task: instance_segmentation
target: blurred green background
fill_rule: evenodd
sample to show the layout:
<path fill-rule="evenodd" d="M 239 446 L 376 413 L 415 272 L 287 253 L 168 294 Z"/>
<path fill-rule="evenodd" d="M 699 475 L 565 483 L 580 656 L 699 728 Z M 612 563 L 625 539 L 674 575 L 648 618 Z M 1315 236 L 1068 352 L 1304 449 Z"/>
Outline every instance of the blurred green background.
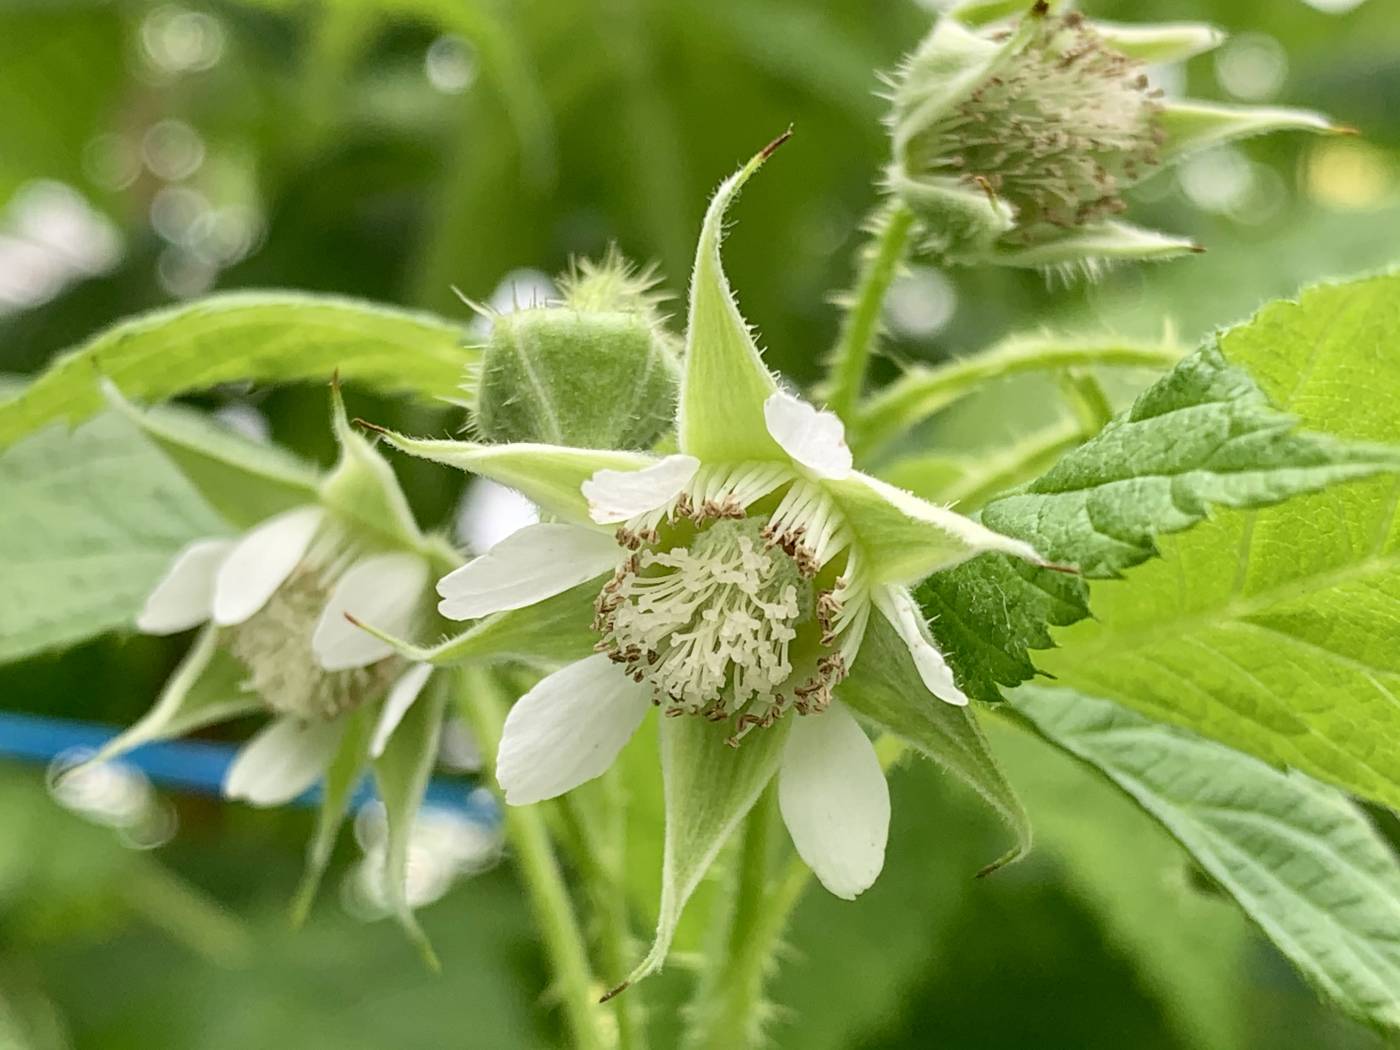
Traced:
<path fill-rule="evenodd" d="M 540 294 L 546 275 L 615 241 L 631 258 L 656 261 L 670 290 L 683 292 L 693 238 L 709 192 L 736 164 L 791 123 L 797 135 L 745 194 L 725 255 L 732 281 L 775 366 L 812 381 L 839 322 L 831 295 L 846 286 L 885 153 L 877 80 L 928 28 L 930 10 L 903 0 L 369 0 L 143 3 L 3 0 L 0 16 L 0 372 L 27 373 L 118 317 L 218 289 L 279 286 L 351 294 L 469 317 L 453 291 L 502 304 Z M 970 878 L 1003 844 L 974 802 L 922 765 L 898 773 L 889 867 L 858 905 L 814 894 L 801 906 L 774 994 L 773 1044 L 780 1047 L 1293 1050 L 1380 1047 L 1380 1039 L 1327 1013 L 1235 909 L 1195 876 L 1175 844 L 1093 777 L 1010 728 L 994 738 L 1039 824 L 1037 855 L 983 883 Z M 168 796 L 179 830 L 163 849 L 142 852 L 54 803 L 39 768 L 0 765 L 0 1048 L 510 1048 L 560 1045 L 543 960 L 507 864 L 460 883 L 423 914 L 447 971 L 430 977 L 392 924 L 358 919 L 332 883 L 306 931 L 291 933 L 285 916 L 312 816 L 306 811 L 256 812 L 191 795 Z M 1039 325 L 1152 337 L 1174 330 L 1185 343 L 1310 280 L 1380 267 L 1400 255 L 1400 22 L 1394 0 L 1127 0 L 1088 4 L 1091 15 L 1128 20 L 1204 18 L 1235 34 L 1223 49 L 1161 76 L 1166 87 L 1204 97 L 1313 106 L 1363 130 L 1358 138 L 1281 136 L 1211 152 L 1145 185 L 1134 200 L 1134 219 L 1202 240 L 1209 253 L 1182 262 L 1115 270 L 1096 285 L 1063 287 L 1032 273 L 913 270 L 891 296 L 884 376 L 907 360 L 937 360 Z M 0 672 L 0 706 L 12 710 L 127 723 L 148 705 L 181 645 L 117 636 Z M 324 391 L 225 389 L 202 400 L 316 459 L 329 458 Z M 1046 400 L 1030 380 L 1000 385 L 938 421 L 930 436 L 971 452 L 1038 425 Z M 426 521 L 449 520 L 460 482 L 426 466 L 403 474 Z M 658 981 L 657 1046 L 670 1046 L 686 978 L 683 958 Z M 350 408 L 414 428 L 435 419 L 431 409 L 358 398 Z M 347 834 L 340 870 L 358 855 Z"/>

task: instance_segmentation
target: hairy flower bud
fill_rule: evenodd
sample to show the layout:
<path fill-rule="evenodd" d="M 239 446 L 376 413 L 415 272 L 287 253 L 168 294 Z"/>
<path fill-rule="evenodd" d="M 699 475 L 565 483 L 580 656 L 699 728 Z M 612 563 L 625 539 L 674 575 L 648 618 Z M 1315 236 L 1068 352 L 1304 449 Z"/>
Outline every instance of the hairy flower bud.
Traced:
<path fill-rule="evenodd" d="M 560 281 L 564 302 L 495 316 L 475 389 L 476 423 L 482 438 L 494 442 L 540 442 L 585 447 L 647 448 L 670 426 L 674 413 L 678 376 L 677 339 L 665 327 L 650 271 L 636 272 L 612 252 L 600 263 L 580 262 Z"/>
<path fill-rule="evenodd" d="M 953 262 L 1092 269 L 1101 259 L 1158 258 L 1196 249 L 1192 242 L 1131 226 L 1112 218 L 1126 210 L 1123 191 L 1192 150 L 1280 127 L 1336 131 L 1327 119 L 1304 111 L 1168 101 L 1149 81 L 1144 63 L 1179 60 L 1218 44 L 1221 35 L 1204 26 L 1121 27 L 1091 21 L 1076 12 L 1056 13 L 1042 0 L 1017 22 L 973 28 L 989 11 L 985 3 L 941 18 L 892 83 L 891 129 L 894 155 L 888 188 L 922 220 L 928 248 Z"/>

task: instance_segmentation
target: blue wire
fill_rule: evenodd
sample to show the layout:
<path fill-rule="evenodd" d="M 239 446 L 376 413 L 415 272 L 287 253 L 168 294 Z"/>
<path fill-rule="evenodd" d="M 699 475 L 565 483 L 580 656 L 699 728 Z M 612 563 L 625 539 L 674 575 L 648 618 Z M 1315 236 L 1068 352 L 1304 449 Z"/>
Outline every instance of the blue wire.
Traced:
<path fill-rule="evenodd" d="M 234 746 L 206 741 L 173 740 L 147 743 L 122 756 L 121 762 L 139 770 L 154 783 L 168 788 L 220 796 L 224 778 L 237 750 Z M 77 749 L 95 750 L 119 734 L 119 726 L 33 715 L 0 712 L 0 759 L 8 758 L 47 765 L 60 755 Z M 469 783 L 445 778 L 432 778 L 425 793 L 424 805 L 454 810 L 483 825 L 494 826 L 501 819 L 494 799 L 485 791 Z M 376 798 L 371 778 L 365 777 L 354 794 L 350 807 L 357 808 Z M 298 797 L 292 805 L 311 806 L 319 804 L 321 793 L 319 786 Z"/>

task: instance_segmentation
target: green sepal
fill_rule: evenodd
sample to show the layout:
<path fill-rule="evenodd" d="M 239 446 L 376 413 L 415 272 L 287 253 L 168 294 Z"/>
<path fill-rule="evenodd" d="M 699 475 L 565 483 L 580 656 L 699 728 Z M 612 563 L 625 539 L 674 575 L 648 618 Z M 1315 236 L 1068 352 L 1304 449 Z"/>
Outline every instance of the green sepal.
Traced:
<path fill-rule="evenodd" d="M 1348 130 L 1322 114 L 1296 108 L 1235 105 L 1185 100 L 1166 102 L 1157 120 L 1166 137 L 1161 150 L 1162 163 L 1171 163 L 1185 155 L 1228 142 L 1274 131 L 1297 130 L 1324 133 L 1342 133 Z"/>
<path fill-rule="evenodd" d="M 478 621 L 465 631 L 432 646 L 419 646 L 383 632 L 370 623 L 356 623 L 364 630 L 392 646 L 401 655 L 412 662 L 446 666 L 475 661 L 516 661 L 544 667 L 559 667 L 592 654 L 599 637 L 590 627 L 594 616 L 594 604 L 601 586 L 601 576 L 527 607 L 493 614 Z"/>
<path fill-rule="evenodd" d="M 123 397 L 113 383 L 103 383 L 103 392 L 110 406 L 134 423 L 167 457 L 211 507 L 235 527 L 248 527 L 291 508 L 315 502 L 318 482 L 315 469 L 275 446 L 256 443 L 191 410 L 160 405 L 143 411 Z"/>
<path fill-rule="evenodd" d="M 954 17 L 939 18 L 931 30 L 903 63 L 892 99 L 891 130 L 896 166 L 907 165 L 910 146 L 995 73 L 1000 63 L 1016 53 L 1034 33 L 1038 19 L 1023 18 L 1015 31 L 999 42 L 971 30 Z"/>
<path fill-rule="evenodd" d="M 390 541 L 393 545 L 421 551 L 425 548 L 425 539 L 418 527 L 408 502 L 390 465 L 348 421 L 338 383 L 331 385 L 332 408 L 331 415 L 332 429 L 340 451 L 338 463 L 320 485 L 319 494 L 322 503 L 340 518 Z"/>
<path fill-rule="evenodd" d="M 764 403 L 778 388 L 762 359 L 748 326 L 739 311 L 722 266 L 720 250 L 725 214 L 742 186 L 787 136 L 783 136 L 759 153 L 720 186 L 709 204 L 698 241 L 691 284 L 684 361 L 677 416 L 677 431 L 680 450 L 703 460 L 732 462 L 787 458 L 768 432 L 764 416 Z"/>
<path fill-rule="evenodd" d="M 112 760 L 146 743 L 173 738 L 199 728 L 263 709 L 260 700 L 244 687 L 248 672 L 239 661 L 219 646 L 219 629 L 211 625 L 201 629 L 195 641 L 163 688 L 154 706 L 132 726 L 104 745 L 86 764 L 95 764 Z"/>
<path fill-rule="evenodd" d="M 587 311 L 566 307 L 542 307 L 494 317 L 475 394 L 476 423 L 480 436 L 491 443 L 538 442 L 589 448 L 647 449 L 674 421 L 679 367 L 667 336 L 654 329 L 642 312 Z"/>
<path fill-rule="evenodd" d="M 887 175 L 887 187 L 919 217 L 922 249 L 933 254 L 959 258 L 976 258 L 994 249 L 995 241 L 1015 227 L 1015 209 L 989 190 L 948 177 L 912 177 L 896 166 Z"/>
<path fill-rule="evenodd" d="M 926 502 L 901 489 L 864 474 L 852 473 L 845 478 L 824 480 L 822 484 L 843 513 L 865 559 L 863 563 L 878 583 L 914 583 L 937 571 L 949 568 L 986 551 L 999 551 L 1034 560 L 1036 553 L 1026 544 L 988 529 L 974 520 Z"/>
<path fill-rule="evenodd" d="M 685 905 L 726 841 L 760 796 L 778 769 L 791 718 L 780 719 L 775 726 L 750 732 L 736 749 L 725 743 L 733 732 L 732 724 L 716 724 L 694 716 L 663 719 L 660 730 L 665 809 L 665 834 L 661 898 L 655 939 L 646 957 L 607 998 L 661 969 Z"/>
<path fill-rule="evenodd" d="M 369 707 L 362 707 L 350 715 L 335 755 L 324 776 L 321 786 L 321 798 L 315 830 L 307 848 L 306 867 L 292 905 L 292 923 L 301 926 L 308 916 L 330 861 L 337 835 L 344 820 L 349 803 L 366 770 L 369 746 L 374 726 L 374 713 Z"/>
<path fill-rule="evenodd" d="M 434 972 L 440 971 L 441 965 L 426 935 L 417 922 L 407 896 L 406 884 L 411 830 L 420 808 L 437 755 L 443 717 L 447 698 L 441 675 L 434 677 L 408 711 L 389 740 L 382 755 L 373 764 L 375 781 L 385 809 L 387 836 L 385 885 L 391 906 L 401 926 L 419 950 L 426 965 Z"/>
<path fill-rule="evenodd" d="M 1112 49 L 1129 58 L 1151 66 L 1181 62 L 1216 48 L 1226 39 L 1226 33 L 1206 23 L 1182 22 L 1139 24 L 1120 24 L 1095 20 L 1090 23 L 1091 28 Z"/>
<path fill-rule="evenodd" d="M 1014 848 L 978 872 L 983 876 L 1023 857 L 1033 844 L 1030 820 L 1020 800 L 999 767 L 970 706 L 954 706 L 936 698 L 922 682 L 905 642 L 877 609 L 871 613 L 860 651 L 848 678 L 838 688 L 839 697 L 861 717 L 902 740 L 971 787 L 996 813 L 1016 836 Z"/>
<path fill-rule="evenodd" d="M 1101 263 L 1121 261 L 1159 261 L 1202 251 L 1201 246 L 1194 241 L 1119 221 L 1108 221 L 1069 229 L 1039 232 L 1030 244 L 998 243 L 986 255 L 956 256 L 957 260 L 971 264 L 982 262 L 1022 268 L 1053 269 L 1065 268 L 1086 270 L 1092 274 Z"/>
<path fill-rule="evenodd" d="M 591 525 L 587 503 L 580 488 L 598 470 L 636 471 L 656 462 L 654 457 L 636 451 L 585 449 L 553 445 L 521 443 L 493 445 L 467 441 L 417 439 L 382 430 L 385 440 L 400 451 L 488 478 L 518 491 L 541 507 L 543 511 L 572 523 Z"/>

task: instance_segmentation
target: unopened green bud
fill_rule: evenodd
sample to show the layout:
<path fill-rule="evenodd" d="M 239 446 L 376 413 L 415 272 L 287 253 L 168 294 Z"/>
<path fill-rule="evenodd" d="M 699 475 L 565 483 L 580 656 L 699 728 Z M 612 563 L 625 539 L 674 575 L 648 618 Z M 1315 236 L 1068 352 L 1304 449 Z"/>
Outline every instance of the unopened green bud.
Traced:
<path fill-rule="evenodd" d="M 982 2 L 960 8 L 942 19 L 906 62 L 893 84 L 891 124 L 894 157 L 888 187 L 922 220 L 929 249 L 954 262 L 1050 267 L 1091 267 L 1104 258 L 1161 258 L 1197 248 L 1192 242 L 1131 226 L 1113 218 L 1127 209 L 1122 192 L 1193 149 L 1281 128 L 1336 130 L 1326 118 L 1299 110 L 1171 102 L 1150 83 L 1143 63 L 1180 60 L 1218 44 L 1221 35 L 1209 27 L 1186 24 L 1132 27 L 1095 23 L 1074 12 L 1056 14 L 1042 1 L 1016 22 L 980 26 L 984 16 L 1007 5 Z"/>
<path fill-rule="evenodd" d="M 481 438 L 493 442 L 537 442 L 596 448 L 647 448 L 671 425 L 674 416 L 679 371 L 675 337 L 665 328 L 650 274 L 635 272 L 612 254 L 602 264 L 580 263 L 561 282 L 565 303 L 528 309 L 495 317 L 491 334 L 485 347 L 475 394 L 476 422 Z"/>

